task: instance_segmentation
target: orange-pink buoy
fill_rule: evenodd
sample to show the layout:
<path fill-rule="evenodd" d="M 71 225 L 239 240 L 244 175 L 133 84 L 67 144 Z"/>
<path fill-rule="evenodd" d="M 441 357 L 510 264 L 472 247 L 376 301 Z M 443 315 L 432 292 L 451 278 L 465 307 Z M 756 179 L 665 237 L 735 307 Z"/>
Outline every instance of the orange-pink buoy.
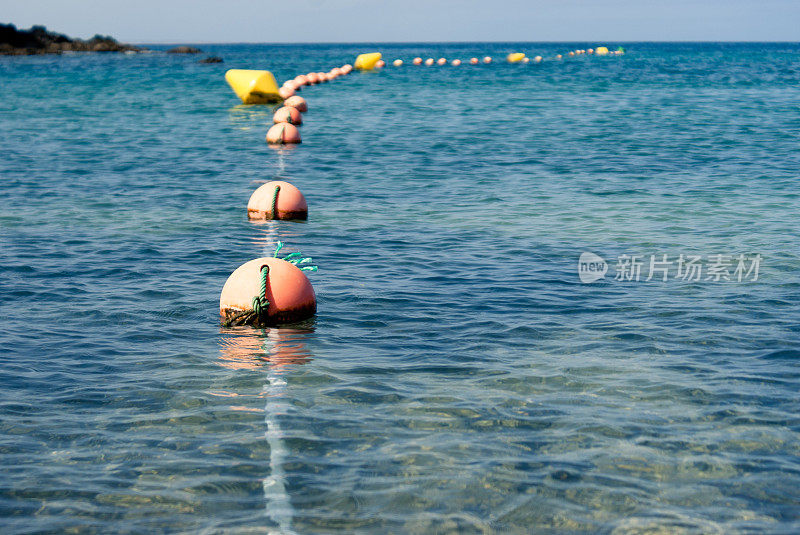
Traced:
<path fill-rule="evenodd" d="M 451 62 L 452 67 L 453 66 L 458 66 L 462 63 L 460 59 L 456 59 Z"/>
<path fill-rule="evenodd" d="M 430 66 L 434 64 L 434 60 L 433 58 L 430 58 L 426 59 L 425 62 L 424 62 L 426 66 Z"/>
<path fill-rule="evenodd" d="M 567 54 L 570 56 L 574 56 L 576 54 L 572 51 L 571 51 Z"/>
<path fill-rule="evenodd" d="M 470 64 L 474 64 L 473 65 L 480 63 L 479 62 L 478 58 L 474 57 L 473 56 L 470 60 Z"/>
<path fill-rule="evenodd" d="M 378 60 L 375 65 L 376 68 L 381 68 L 385 67 L 386 63 L 385 61 L 381 59 L 382 60 Z"/>
<path fill-rule="evenodd" d="M 298 75 L 298 76 L 294 78 L 294 82 L 299 86 L 308 85 L 308 80 L 306 76 L 304 75 Z"/>
<path fill-rule="evenodd" d="M 296 108 L 299 111 L 304 113 L 308 111 L 307 101 L 302 97 L 296 95 L 291 97 L 290 97 L 284 101 L 284 106 L 288 106 Z"/>
<path fill-rule="evenodd" d="M 258 327 L 297 322 L 312 317 L 316 312 L 316 298 L 312 285 L 302 270 L 289 262 L 277 258 L 263 257 L 246 262 L 234 271 L 226 281 L 220 296 L 220 315 L 223 323 L 236 325 L 244 323 Z M 247 314 L 254 306 L 254 297 L 258 298 L 266 309 L 261 315 L 255 313 Z M 262 279 L 266 275 L 264 287 L 262 293 Z"/>
<path fill-rule="evenodd" d="M 302 116 L 300 112 L 297 108 L 289 106 L 283 106 L 274 113 L 273 120 L 274 124 L 286 123 L 298 126 L 302 125 Z"/>
<path fill-rule="evenodd" d="M 282 123 L 274 124 L 268 131 L 266 137 L 267 143 L 274 144 L 294 144 L 301 143 L 301 137 L 298 129 L 294 125 L 283 122 Z"/>
<path fill-rule="evenodd" d="M 348 73 L 352 72 L 353 68 L 351 64 L 346 64 L 341 67 L 343 71 L 346 74 L 350 74 Z"/>
<path fill-rule="evenodd" d="M 486 56 L 483 58 L 483 62 L 487 64 L 492 62 L 492 58 L 490 56 Z"/>
<path fill-rule="evenodd" d="M 538 63 L 542 61 L 542 56 L 538 56 L 538 55 L 534 57 L 534 62 Z"/>
<path fill-rule="evenodd" d="M 319 83 L 319 81 L 318 77 L 316 73 L 306 73 L 305 77 L 310 85 L 313 85 Z"/>
<path fill-rule="evenodd" d="M 335 67 L 329 72 L 331 73 L 338 77 L 339 75 L 340 77 L 343 73 L 341 68 L 337 67 Z"/>
<path fill-rule="evenodd" d="M 284 100 L 292 96 L 296 93 L 295 89 L 290 86 L 283 85 L 278 91 L 279 96 Z"/>
<path fill-rule="evenodd" d="M 397 59 L 393 61 L 393 65 L 397 67 L 402 66 L 403 64 L 403 60 L 399 59 Z"/>
<path fill-rule="evenodd" d="M 252 193 L 247 205 L 248 218 L 253 219 L 284 220 L 306 220 L 308 216 L 308 209 L 306 200 L 300 190 L 290 183 L 283 181 L 271 181 L 261 186 Z"/>
<path fill-rule="evenodd" d="M 329 81 L 327 74 L 323 72 L 317 72 L 316 74 L 320 83 Z"/>
<path fill-rule="evenodd" d="M 562 55 L 560 54 L 559 54 L 554 57 L 558 60 L 561 60 L 562 59 Z"/>
<path fill-rule="evenodd" d="M 594 54 L 594 49 L 590 48 L 588 50 L 587 48 L 587 53 L 590 54 Z"/>
<path fill-rule="evenodd" d="M 522 60 L 523 63 L 528 63 L 530 62 L 530 58 L 526 57 L 525 56 Z"/>
<path fill-rule="evenodd" d="M 423 61 L 421 57 L 415 57 L 412 63 L 415 65 L 421 65 Z"/>
<path fill-rule="evenodd" d="M 440 65 L 445 65 L 447 62 L 446 58 L 442 58 L 444 57 L 437 59 L 437 64 Z"/>

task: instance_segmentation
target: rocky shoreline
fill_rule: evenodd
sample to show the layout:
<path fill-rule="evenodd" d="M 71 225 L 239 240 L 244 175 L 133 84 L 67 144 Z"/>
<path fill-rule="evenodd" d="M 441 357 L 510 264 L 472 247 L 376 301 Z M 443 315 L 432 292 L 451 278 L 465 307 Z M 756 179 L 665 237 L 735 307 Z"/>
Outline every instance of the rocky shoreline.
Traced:
<path fill-rule="evenodd" d="M 145 49 L 122 43 L 109 36 L 96 35 L 88 40 L 72 39 L 62 34 L 50 32 L 43 26 L 34 26 L 27 30 L 19 30 L 12 24 L 0 24 L 0 55 L 27 55 L 60 54 L 67 52 L 141 52 Z"/>

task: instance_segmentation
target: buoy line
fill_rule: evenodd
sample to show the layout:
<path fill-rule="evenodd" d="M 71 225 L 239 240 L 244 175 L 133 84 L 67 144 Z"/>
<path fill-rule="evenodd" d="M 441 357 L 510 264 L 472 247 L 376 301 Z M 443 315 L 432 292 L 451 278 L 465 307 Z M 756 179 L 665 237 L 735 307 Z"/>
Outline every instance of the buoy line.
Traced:
<path fill-rule="evenodd" d="M 264 256 L 242 264 L 227 279 L 220 296 L 220 314 L 223 327 L 246 324 L 260 329 L 303 320 L 316 314 L 316 298 L 312 285 L 304 273 L 317 270 L 311 259 L 297 252 L 278 258 L 284 243 L 278 241 L 272 257 Z M 308 101 L 296 94 L 302 87 L 327 82 L 351 73 L 354 67 L 348 64 L 326 72 L 313 72 L 287 80 L 279 89 L 272 72 L 233 69 L 226 72 L 225 78 L 244 104 L 260 104 L 283 103 L 273 112 L 273 125 L 267 131 L 266 142 L 272 144 L 288 144 L 301 143 L 299 128 L 303 123 L 302 113 L 308 112 Z M 287 456 L 283 432 L 279 424 L 279 416 L 287 413 L 290 405 L 285 401 L 275 401 L 285 396 L 286 380 L 270 368 L 263 388 L 266 399 L 264 410 L 266 427 L 265 436 L 269 450 L 269 474 L 262 482 L 267 517 L 278 526 L 279 531 L 267 530 L 271 534 L 295 535 L 292 529 L 294 510 L 287 488 L 287 477 L 284 468 Z M 301 191 L 287 181 L 273 180 L 255 189 L 247 205 L 248 219 L 303 220 L 308 218 L 306 201 Z M 383 68 L 387 65 L 379 52 L 358 55 L 354 64 L 356 69 L 366 71 Z M 567 57 L 586 54 L 602 56 L 625 54 L 622 47 L 611 53 L 606 46 L 568 51 Z M 424 66 L 461 66 L 462 59 L 426 58 Z M 531 59 L 520 51 L 506 56 L 508 63 L 530 63 Z M 469 65 L 492 64 L 492 56 L 484 56 L 481 60 L 472 56 L 468 61 Z M 285 173 L 283 154 L 279 151 L 278 164 L 280 175 Z M 422 57 L 415 57 L 408 65 L 423 66 Z M 390 63 L 395 67 L 401 67 L 406 63 L 399 58 Z M 531 60 L 538 64 L 545 59 L 538 55 Z M 564 55 L 558 54 L 551 59 L 561 61 Z"/>

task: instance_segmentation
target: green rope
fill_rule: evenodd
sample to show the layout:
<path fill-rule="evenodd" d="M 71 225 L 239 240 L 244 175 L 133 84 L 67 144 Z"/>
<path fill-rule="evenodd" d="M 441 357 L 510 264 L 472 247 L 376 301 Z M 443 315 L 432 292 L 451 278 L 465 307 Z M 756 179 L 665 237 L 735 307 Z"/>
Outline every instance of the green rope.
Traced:
<path fill-rule="evenodd" d="M 283 257 L 282 259 L 298 267 L 301 271 L 316 272 L 319 268 L 315 265 L 311 265 L 299 266 L 302 264 L 309 264 L 314 261 L 309 257 L 305 257 L 299 252 L 294 252 Z M 273 256 L 278 259 L 278 254 L 285 244 L 279 241 Z"/>
<path fill-rule="evenodd" d="M 261 282 L 259 295 L 254 296 L 252 300 L 252 309 L 259 319 L 266 319 L 269 303 L 266 297 L 266 292 L 267 280 L 269 272 L 269 265 L 263 265 L 260 272 L 261 276 Z"/>
<path fill-rule="evenodd" d="M 281 189 L 279 185 L 276 185 L 275 188 L 272 200 L 271 209 L 271 220 L 275 220 L 279 219 L 277 209 L 278 194 Z"/>

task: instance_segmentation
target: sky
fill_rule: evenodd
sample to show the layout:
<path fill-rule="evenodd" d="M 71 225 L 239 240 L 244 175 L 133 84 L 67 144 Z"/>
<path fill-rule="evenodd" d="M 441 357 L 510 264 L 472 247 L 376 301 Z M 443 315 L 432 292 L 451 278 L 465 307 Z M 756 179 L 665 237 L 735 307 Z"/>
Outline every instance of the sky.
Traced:
<path fill-rule="evenodd" d="M 39 24 L 72 37 L 87 38 L 97 34 L 110 35 L 123 42 L 147 44 L 201 43 L 422 42 L 505 41 L 535 42 L 546 41 L 608 42 L 645 41 L 800 41 L 800 0 L 426 0 L 229 0 L 224 2 L 207 0 L 32 0 L 27 2 L 0 0 L 0 23 L 14 23 L 19 29 Z"/>

